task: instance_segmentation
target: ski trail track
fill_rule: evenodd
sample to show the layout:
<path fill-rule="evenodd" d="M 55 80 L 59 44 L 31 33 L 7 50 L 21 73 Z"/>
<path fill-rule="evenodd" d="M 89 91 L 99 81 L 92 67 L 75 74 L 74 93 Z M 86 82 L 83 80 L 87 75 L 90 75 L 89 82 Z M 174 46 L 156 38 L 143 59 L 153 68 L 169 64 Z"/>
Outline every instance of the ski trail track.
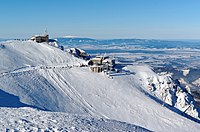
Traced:
<path fill-rule="evenodd" d="M 45 70 L 45 72 L 44 73 L 48 75 L 45 77 L 50 77 L 51 81 L 56 85 L 57 85 L 60 90 L 75 103 L 78 105 L 81 105 L 87 113 L 94 116 L 97 115 L 101 117 L 104 115 L 101 114 L 96 112 L 96 111 L 81 95 L 66 79 L 62 76 L 61 71 L 57 70 Z"/>

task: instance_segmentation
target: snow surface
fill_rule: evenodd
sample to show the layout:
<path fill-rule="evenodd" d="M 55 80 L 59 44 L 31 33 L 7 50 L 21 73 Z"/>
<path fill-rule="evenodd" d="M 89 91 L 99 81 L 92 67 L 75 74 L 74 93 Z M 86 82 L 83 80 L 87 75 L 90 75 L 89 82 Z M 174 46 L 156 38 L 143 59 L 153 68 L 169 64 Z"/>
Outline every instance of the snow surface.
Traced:
<path fill-rule="evenodd" d="M 0 59 L 0 96 L 4 101 L 0 102 L 1 107 L 31 107 L 54 112 L 64 112 L 69 114 L 70 117 L 73 114 L 84 115 L 83 119 L 92 117 L 97 118 L 103 118 L 125 122 L 143 127 L 149 130 L 158 131 L 200 131 L 200 126 L 199 121 L 184 115 L 179 112 L 164 105 L 163 107 L 159 101 L 159 97 L 155 96 L 148 91 L 147 86 L 149 75 L 157 76 L 147 65 L 138 66 L 130 65 L 126 67 L 119 73 L 114 73 L 110 75 L 114 79 L 112 79 L 103 73 L 100 74 L 91 72 L 88 67 L 79 67 L 80 63 L 85 63 L 80 60 L 75 58 L 69 54 L 49 45 L 31 42 L 9 41 L 0 43 L 5 46 L 0 51 L 0 57 L 4 59 Z M 23 115 L 17 114 L 24 109 L 6 109 L 4 108 L 0 110 L 1 117 L 5 119 L 5 125 L 9 125 L 13 118 L 10 118 L 6 118 L 5 113 L 7 110 L 9 117 L 11 117 L 11 112 L 16 111 L 13 115 L 18 119 Z M 31 120 L 44 114 L 40 111 L 35 114 L 30 116 Z M 38 129 L 40 128 L 39 122 L 33 122 L 34 126 Z M 84 124 L 76 129 L 81 130 L 87 123 Z M 53 113 L 50 115 L 58 115 L 63 113 Z M 25 121 L 29 120 L 29 115 Z M 63 120 L 58 122 L 63 124 Z M 24 129 L 27 124 L 23 124 Z M 98 126 L 93 129 L 98 130 Z M 126 125 L 123 129 L 127 130 Z M 89 127 L 84 128 L 88 131 Z M 12 127 L 6 126 L 7 129 Z M 80 120 L 83 118 L 80 115 Z M 114 131 L 115 124 L 112 130 Z M 5 127 L 1 126 L 2 130 Z M 118 131 L 118 125 L 116 125 Z"/>
<path fill-rule="evenodd" d="M 136 73 L 140 75 L 143 80 L 145 80 L 145 81 L 147 85 L 146 86 L 149 90 L 150 92 L 148 93 L 152 94 L 157 97 L 163 102 L 162 105 L 167 104 L 178 109 L 179 110 L 195 118 L 199 119 L 199 113 L 197 108 L 196 107 L 196 103 L 189 90 L 180 86 L 179 82 L 177 80 L 173 80 L 173 79 L 170 73 L 160 73 L 159 75 L 154 73 L 150 70 L 144 66 L 143 71 L 135 71 Z"/>
<path fill-rule="evenodd" d="M 200 78 L 198 79 L 191 83 L 197 86 L 200 86 Z"/>
<path fill-rule="evenodd" d="M 63 36 L 63 38 L 85 38 L 83 37 L 70 35 L 66 35 L 68 36 Z"/>
<path fill-rule="evenodd" d="M 183 75 L 186 76 L 189 74 L 190 70 L 183 70 Z"/>
<path fill-rule="evenodd" d="M 111 120 L 100 118 L 95 118 L 87 116 L 63 113 L 51 112 L 37 111 L 39 110 L 23 107 L 25 108 L 17 108 L 19 109 L 13 108 L 14 109 L 6 108 L 0 108 L 0 130 L 1 132 L 6 131 L 37 131 L 43 132 L 48 131 L 56 132 L 61 131 L 92 131 L 116 131 L 120 132 L 124 131 L 141 132 L 148 132 L 149 130 L 133 125 L 122 122 Z"/>

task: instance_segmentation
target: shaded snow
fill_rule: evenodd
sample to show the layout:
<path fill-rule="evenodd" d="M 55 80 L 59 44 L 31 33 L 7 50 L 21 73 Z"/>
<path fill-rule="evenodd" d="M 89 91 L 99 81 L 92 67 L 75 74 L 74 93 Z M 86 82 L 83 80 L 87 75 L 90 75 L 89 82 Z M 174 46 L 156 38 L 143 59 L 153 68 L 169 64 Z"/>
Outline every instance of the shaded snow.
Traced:
<path fill-rule="evenodd" d="M 197 86 L 200 86 L 200 78 L 199 78 L 193 82 L 191 83 Z"/>
<path fill-rule="evenodd" d="M 181 111 L 195 118 L 199 119 L 199 115 L 198 110 L 196 107 L 196 103 L 194 99 L 190 93 L 187 89 L 182 87 L 178 81 L 179 80 L 173 80 L 173 79 L 170 73 L 160 73 L 159 75 L 154 73 L 153 72 L 153 71 L 146 67 L 145 68 L 144 66 L 143 71 L 136 71 L 144 81 L 145 83 L 146 81 L 146 87 L 150 92 L 150 94 L 152 94 L 157 97 L 161 100 L 163 101 L 163 105 L 166 103 L 171 106 L 176 108 Z"/>

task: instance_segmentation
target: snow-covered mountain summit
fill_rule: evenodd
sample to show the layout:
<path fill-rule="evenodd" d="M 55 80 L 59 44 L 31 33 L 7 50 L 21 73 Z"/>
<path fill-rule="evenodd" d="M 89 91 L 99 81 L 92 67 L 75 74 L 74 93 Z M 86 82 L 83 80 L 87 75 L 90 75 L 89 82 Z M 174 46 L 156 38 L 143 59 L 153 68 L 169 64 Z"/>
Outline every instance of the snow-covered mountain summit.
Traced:
<path fill-rule="evenodd" d="M 0 55 L 0 84 L 1 92 L 0 90 L 1 101 L 0 103 L 1 107 L 31 107 L 54 112 L 64 112 L 70 114 L 76 114 L 90 117 L 111 119 L 141 126 L 150 130 L 157 131 L 197 131 L 200 129 L 200 125 L 197 120 L 192 120 L 187 118 L 176 111 L 165 106 L 164 107 L 157 101 L 162 99 L 147 90 L 147 86 L 149 75 L 157 77 L 153 71 L 147 66 L 136 66 L 132 65 L 126 66 L 120 73 L 111 73 L 112 79 L 107 77 L 104 73 L 99 74 L 91 72 L 88 67 L 80 67 L 80 64 L 85 62 L 61 50 L 43 43 L 39 43 L 23 41 L 8 41 L 6 42 L 1 42 Z M 154 80 L 152 83 L 157 84 Z M 4 114 L 1 111 L 0 114 Z"/>

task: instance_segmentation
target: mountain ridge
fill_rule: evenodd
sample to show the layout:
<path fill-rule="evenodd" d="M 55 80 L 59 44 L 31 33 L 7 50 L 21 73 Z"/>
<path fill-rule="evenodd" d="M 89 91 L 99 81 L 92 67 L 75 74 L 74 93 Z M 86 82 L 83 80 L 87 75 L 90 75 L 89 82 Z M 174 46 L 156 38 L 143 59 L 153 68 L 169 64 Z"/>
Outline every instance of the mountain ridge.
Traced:
<path fill-rule="evenodd" d="M 162 106 L 143 92 L 145 88 L 144 84 L 148 83 L 142 78 L 138 72 L 140 72 L 146 69 L 145 73 L 151 73 L 147 75 L 156 74 L 148 66 L 142 65 L 135 66 L 131 65 L 121 73 L 112 74 L 113 79 L 102 73 L 99 74 L 91 72 L 88 67 L 80 67 L 80 64 L 84 63 L 84 61 L 74 57 L 68 53 L 61 51 L 61 50 L 43 43 L 13 41 L 8 41 L 1 44 L 5 46 L 0 52 L 0 57 L 5 58 L 0 61 L 2 65 L 0 68 L 0 86 L 2 90 L 19 98 L 20 102 L 29 105 L 54 112 L 64 112 L 106 118 L 138 125 L 153 131 L 171 131 L 175 130 L 184 131 L 191 131 L 189 130 L 197 131 L 200 129 L 200 125 Z"/>

